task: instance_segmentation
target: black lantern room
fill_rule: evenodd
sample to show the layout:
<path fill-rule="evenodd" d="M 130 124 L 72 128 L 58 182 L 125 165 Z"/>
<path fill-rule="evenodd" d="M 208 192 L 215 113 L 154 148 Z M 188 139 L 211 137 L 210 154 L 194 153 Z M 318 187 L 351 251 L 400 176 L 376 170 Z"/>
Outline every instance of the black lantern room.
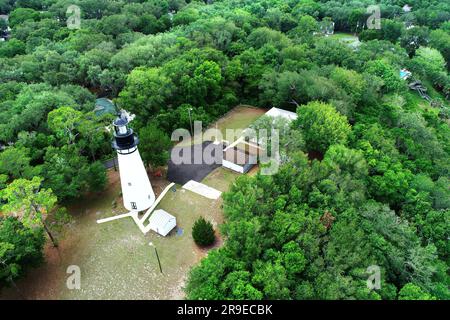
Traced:
<path fill-rule="evenodd" d="M 113 123 L 114 129 L 114 139 L 112 142 L 112 147 L 120 153 L 130 153 L 135 151 L 136 147 L 139 142 L 138 136 L 134 133 L 132 129 L 127 126 L 129 122 L 126 116 L 122 113 L 115 119 Z"/>

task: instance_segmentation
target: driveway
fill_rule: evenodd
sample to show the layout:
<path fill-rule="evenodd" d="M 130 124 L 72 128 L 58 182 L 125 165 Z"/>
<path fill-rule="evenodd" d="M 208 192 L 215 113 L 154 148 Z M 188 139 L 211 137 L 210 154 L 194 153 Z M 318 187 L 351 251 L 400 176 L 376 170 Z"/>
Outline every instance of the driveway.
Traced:
<path fill-rule="evenodd" d="M 202 145 L 175 147 L 171 150 L 171 158 L 169 159 L 168 166 L 167 179 L 171 182 L 183 185 L 189 181 L 193 180 L 200 183 L 210 172 L 221 166 L 222 153 L 224 145 L 220 144 L 215 145 L 210 141 L 204 141 Z M 203 156 L 203 154 L 213 157 L 217 156 L 219 160 L 212 164 L 209 164 L 208 160 L 203 157 L 199 157 L 199 150 Z M 180 164 L 177 163 L 180 161 L 173 161 L 178 157 L 183 157 L 184 161 Z M 209 148 L 206 151 L 205 148 Z M 194 159 L 195 155 L 197 159 Z"/>

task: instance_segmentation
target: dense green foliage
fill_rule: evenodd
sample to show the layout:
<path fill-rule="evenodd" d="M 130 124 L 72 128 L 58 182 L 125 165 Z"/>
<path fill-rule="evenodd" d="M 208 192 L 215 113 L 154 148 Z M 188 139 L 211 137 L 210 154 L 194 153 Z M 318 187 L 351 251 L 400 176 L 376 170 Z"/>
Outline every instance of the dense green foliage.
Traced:
<path fill-rule="evenodd" d="M 168 135 L 154 124 L 152 123 L 140 129 L 139 134 L 140 142 L 139 147 L 140 153 L 144 162 L 148 165 L 152 165 L 153 167 L 164 166 L 169 159 L 169 150 L 172 144 L 172 143 Z"/>
<path fill-rule="evenodd" d="M 28 227 L 43 227 L 55 247 L 57 246 L 56 238 L 54 238 L 46 221 L 46 217 L 54 210 L 57 200 L 51 189 L 45 189 L 41 188 L 42 178 L 35 176 L 32 180 L 20 179 L 16 179 L 4 189 L 1 191 L 0 196 L 7 203 L 2 207 L 2 211 L 13 216 L 20 215 L 20 218 L 24 225 Z"/>
<path fill-rule="evenodd" d="M 180 0 L 0 0 L 0 14 L 9 14 L 10 40 L 0 43 L 0 144 L 5 147 L 0 154 L 0 188 L 30 183 L 37 176 L 43 190 L 51 190 L 61 202 L 79 197 L 85 192 L 102 190 L 106 182 L 105 170 L 99 161 L 111 156 L 108 132 L 103 128 L 112 120 L 107 116 L 98 118 L 92 113 L 96 96 L 106 96 L 137 116 L 132 125 L 143 137 L 142 146 L 150 156 L 154 148 L 162 152 L 160 158 L 143 157 L 152 165 L 159 165 L 166 159 L 167 135 L 177 127 L 189 128 L 189 109 L 193 119 L 209 123 L 240 103 L 266 107 L 274 106 L 297 112 L 299 117 L 292 125 L 261 120 L 256 126 L 264 127 L 277 126 L 287 134 L 281 138 L 283 156 L 280 171 L 274 176 L 241 177 L 224 199 L 226 221 L 222 231 L 226 237 L 225 246 L 212 252 L 191 273 L 187 288 L 188 298 L 379 299 L 448 299 L 450 252 L 449 129 L 450 3 L 437 0 L 411 0 L 412 11 L 401 10 L 406 1 L 244 0 L 190 1 Z M 426 86 L 433 101 L 432 106 L 410 90 L 398 76 L 401 68 L 407 68 Z M 357 33 L 361 42 L 354 47 L 334 36 L 324 37 L 320 30 L 331 20 L 335 22 L 335 31 Z M 366 268 L 374 263 L 382 269 L 382 289 L 369 292 L 366 286 Z M 365 9 L 376 2 L 380 4 L 382 19 L 380 31 L 363 27 L 369 15 Z M 66 25 L 66 11 L 69 3 L 81 7 L 81 30 L 70 30 Z M 152 147 L 154 139 L 162 140 Z M 7 29 L 2 21 L 1 32 Z"/>
<path fill-rule="evenodd" d="M 346 144 L 350 131 L 350 127 L 345 116 L 340 115 L 331 105 L 318 102 L 312 102 L 298 109 L 299 117 L 294 124 L 294 127 L 302 130 L 306 145 L 313 150 L 323 152 L 327 150 L 330 145 L 342 143 L 342 144 Z"/>
<path fill-rule="evenodd" d="M 215 240 L 215 235 L 213 227 L 211 223 L 212 222 L 207 221 L 202 217 L 201 217 L 197 220 L 196 220 L 193 226 L 192 231 L 192 236 L 196 244 L 200 246 L 208 246 L 213 244 Z"/>
<path fill-rule="evenodd" d="M 0 285 L 4 284 L 8 284 L 23 275 L 26 269 L 34 266 L 38 266 L 43 260 L 43 249 L 45 241 L 44 233 L 42 228 L 31 228 L 25 227 L 17 218 L 11 217 L 6 218 L 0 218 Z"/>

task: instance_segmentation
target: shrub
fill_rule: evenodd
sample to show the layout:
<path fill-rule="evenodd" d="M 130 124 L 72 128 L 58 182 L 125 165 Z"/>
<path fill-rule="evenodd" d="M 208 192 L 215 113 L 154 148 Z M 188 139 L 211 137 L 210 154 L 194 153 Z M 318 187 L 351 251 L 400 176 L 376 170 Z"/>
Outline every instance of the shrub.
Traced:
<path fill-rule="evenodd" d="M 194 224 L 192 231 L 192 235 L 194 240 L 197 245 L 202 246 L 207 246 L 213 244 L 215 240 L 215 235 L 214 230 L 212 224 L 208 221 L 207 221 L 202 217 L 200 217 Z"/>

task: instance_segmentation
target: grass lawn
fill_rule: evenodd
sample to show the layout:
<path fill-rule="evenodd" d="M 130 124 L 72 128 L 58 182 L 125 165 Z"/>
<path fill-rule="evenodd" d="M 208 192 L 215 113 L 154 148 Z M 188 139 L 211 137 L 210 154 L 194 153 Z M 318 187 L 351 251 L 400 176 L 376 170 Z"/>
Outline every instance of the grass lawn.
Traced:
<path fill-rule="evenodd" d="M 100 225 L 93 226 L 91 231 L 95 238 L 86 243 L 89 252 L 80 256 L 82 269 L 86 270 L 85 284 L 80 291 L 74 291 L 64 290 L 62 297 L 67 298 L 146 299 L 181 299 L 184 295 L 182 289 L 188 271 L 204 255 L 203 251 L 198 249 L 192 240 L 191 231 L 194 221 L 202 215 L 216 225 L 222 222 L 222 216 L 220 205 L 221 199 L 213 201 L 177 187 L 177 192 L 170 191 L 157 207 L 167 211 L 176 217 L 178 227 L 182 229 L 182 234 L 178 235 L 173 231 L 166 237 L 162 237 L 151 231 L 147 234 L 143 235 L 132 220 L 127 218 Z M 163 274 L 160 273 L 154 249 L 149 246 L 149 241 L 153 243 L 157 249 L 161 262 Z"/>
<path fill-rule="evenodd" d="M 126 212 L 120 203 L 120 186 L 117 174 L 110 176 L 110 187 L 103 193 L 84 200 L 68 208 L 75 221 L 67 229 L 58 249 L 46 247 L 46 263 L 39 268 L 30 271 L 26 277 L 17 283 L 21 293 L 12 288 L 4 289 L 0 298 L 53 299 L 180 299 L 184 297 L 182 289 L 188 270 L 206 254 L 206 250 L 199 249 L 194 243 L 191 236 L 192 225 L 199 216 L 203 216 L 215 225 L 222 223 L 221 199 L 210 200 L 183 189 L 178 186 L 176 192 L 170 191 L 158 206 L 177 217 L 177 224 L 184 232 L 178 236 L 174 229 L 168 237 L 164 238 L 151 231 L 147 235 L 142 234 L 131 218 L 126 218 L 99 225 L 95 220 Z M 81 290 L 66 289 L 67 269 L 69 265 L 78 265 L 81 270 Z M 148 245 L 150 241 L 157 247 L 164 274 L 160 273 L 154 250 Z M 112 209 L 113 199 L 119 203 L 117 209 Z"/>
<path fill-rule="evenodd" d="M 360 44 L 359 38 L 353 34 L 351 33 L 350 33 L 337 32 L 332 35 L 327 36 L 330 38 L 332 38 L 338 40 L 354 48 Z"/>
<path fill-rule="evenodd" d="M 151 231 L 144 236 L 130 217 L 98 225 L 95 220 L 126 212 L 121 203 L 119 178 L 117 172 L 109 171 L 110 185 L 104 193 L 87 198 L 69 207 L 69 211 L 74 218 L 74 222 L 66 229 L 64 236 L 60 236 L 60 246 L 58 250 L 48 246 L 46 250 L 46 263 L 39 268 L 30 271 L 25 278 L 17 282 L 20 293 L 12 288 L 3 289 L 0 298 L 5 299 L 89 299 L 181 299 L 185 296 L 182 290 L 189 269 L 207 254 L 207 250 L 198 248 L 194 243 L 191 234 L 192 225 L 198 217 L 203 216 L 216 227 L 223 222 L 222 199 L 214 200 L 208 199 L 177 186 L 176 191 L 169 191 L 158 207 L 176 216 L 178 226 L 183 233 L 179 234 L 174 230 L 165 238 Z M 226 191 L 238 175 L 219 167 L 205 179 L 205 183 L 222 191 Z M 69 265 L 78 265 L 81 270 L 81 290 L 70 290 L 66 288 L 67 275 L 66 270 Z M 150 241 L 156 246 L 162 264 L 163 274 L 160 273 L 154 249 L 148 245 Z M 112 209 L 114 199 L 118 204 L 117 208 Z M 219 236 L 216 246 L 221 245 L 221 240 Z"/>
<path fill-rule="evenodd" d="M 221 132 L 223 140 L 227 140 L 233 143 L 238 137 L 227 137 L 226 132 L 227 129 L 237 130 L 239 129 L 243 130 L 247 128 L 256 120 L 268 111 L 265 109 L 253 107 L 251 106 L 241 105 L 234 108 L 228 113 L 226 115 L 210 125 L 208 128 L 214 129 L 217 128 Z M 183 141 L 176 145 L 180 146 L 185 146 L 190 144 L 190 141 Z M 208 138 L 203 136 L 203 140 L 196 141 L 196 144 L 206 140 L 214 140 L 214 137 Z M 204 131 L 207 129 L 203 127 Z"/>
<path fill-rule="evenodd" d="M 351 39 L 355 40 L 359 38 L 353 35 L 355 34 L 350 33 L 340 32 L 336 32 L 328 37 L 332 38 L 340 40 L 344 40 Z"/>
<path fill-rule="evenodd" d="M 227 169 L 223 167 L 219 167 L 208 175 L 202 182 L 207 185 L 220 191 L 224 192 L 228 191 L 230 186 L 236 179 L 236 178 L 241 175 L 231 170 Z"/>
<path fill-rule="evenodd" d="M 410 111 L 417 111 L 430 110 L 434 109 L 428 101 L 422 98 L 418 92 L 413 90 L 408 89 L 402 97 L 396 94 L 387 94 L 383 97 L 383 101 L 395 105 L 402 105 L 406 109 Z M 433 99 L 441 99 L 441 101 L 445 101 L 445 97 L 434 89 L 431 84 L 427 81 L 423 81 L 424 86 L 428 89 L 427 94 Z M 439 112 L 436 109 L 435 112 Z"/>
<path fill-rule="evenodd" d="M 347 41 L 358 41 L 358 37 L 353 34 L 354 33 L 337 32 L 332 35 L 329 35 L 330 38 L 333 38 L 338 40 Z"/>
<path fill-rule="evenodd" d="M 229 129 L 236 130 L 241 129 L 243 130 L 247 128 L 256 120 L 267 112 L 267 110 L 253 107 L 249 106 L 238 106 L 235 108 L 224 117 L 220 119 L 210 127 L 215 128 L 217 124 L 218 131 L 219 129 L 222 134 L 224 139 L 229 140 L 227 139 L 226 130 Z M 232 143 L 236 139 L 231 139 L 230 139 Z"/>

